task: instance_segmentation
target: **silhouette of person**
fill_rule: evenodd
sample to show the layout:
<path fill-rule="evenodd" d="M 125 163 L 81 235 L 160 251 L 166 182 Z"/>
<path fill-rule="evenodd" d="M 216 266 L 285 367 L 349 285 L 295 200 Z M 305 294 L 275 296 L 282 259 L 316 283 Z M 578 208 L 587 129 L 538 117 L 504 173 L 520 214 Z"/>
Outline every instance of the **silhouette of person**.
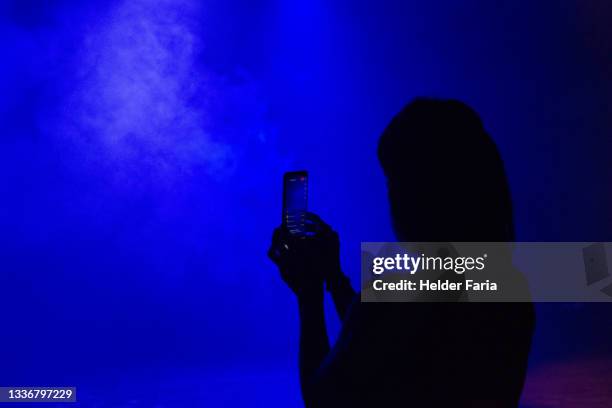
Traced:
<path fill-rule="evenodd" d="M 313 213 L 306 219 L 317 234 L 311 239 L 293 237 L 282 226 L 274 230 L 269 256 L 278 266 L 282 278 L 297 296 L 300 322 L 299 368 L 303 400 L 308 407 L 517 407 L 523 385 L 535 319 L 532 303 L 467 303 L 451 302 L 425 303 L 362 303 L 340 268 L 338 235 Z M 378 156 L 388 182 L 388 195 L 394 231 L 399 241 L 422 242 L 508 242 L 514 239 L 511 199 L 502 160 L 493 141 L 485 130 L 478 115 L 464 103 L 454 100 L 416 99 L 394 117 L 381 136 L 378 148 Z M 324 287 L 330 293 L 343 324 L 336 344 L 330 347 L 325 324 L 323 304 Z"/>

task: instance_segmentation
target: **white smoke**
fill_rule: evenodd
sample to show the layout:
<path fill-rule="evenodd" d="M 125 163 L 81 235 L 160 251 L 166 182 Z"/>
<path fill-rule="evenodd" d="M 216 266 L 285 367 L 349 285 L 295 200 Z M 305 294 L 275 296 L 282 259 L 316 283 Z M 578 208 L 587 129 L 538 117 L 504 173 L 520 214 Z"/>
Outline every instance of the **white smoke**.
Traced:
<path fill-rule="evenodd" d="M 236 155 L 229 143 L 215 139 L 208 130 L 213 120 L 206 114 L 206 107 L 219 102 L 216 97 L 224 91 L 218 88 L 222 82 L 218 76 L 203 69 L 197 61 L 205 50 L 198 28 L 202 14 L 198 1 L 129 0 L 120 3 L 86 32 L 76 62 L 77 70 L 72 88 L 63 102 L 61 126 L 62 136 L 75 145 L 79 163 L 93 169 L 101 169 L 116 176 L 123 184 L 152 178 L 157 183 L 172 183 L 174 179 L 197 171 L 216 177 L 231 172 Z"/>

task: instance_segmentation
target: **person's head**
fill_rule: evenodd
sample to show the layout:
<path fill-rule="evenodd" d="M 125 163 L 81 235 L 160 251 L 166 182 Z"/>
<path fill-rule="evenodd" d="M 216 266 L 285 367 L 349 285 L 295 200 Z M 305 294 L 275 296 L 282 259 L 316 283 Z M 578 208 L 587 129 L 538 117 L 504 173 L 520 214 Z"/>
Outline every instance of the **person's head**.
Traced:
<path fill-rule="evenodd" d="M 454 100 L 423 99 L 419 98 L 410 103 L 394 117 L 381 136 L 378 148 L 378 156 L 388 182 L 388 192 L 394 229 L 399 239 L 405 241 L 510 241 L 514 239 L 511 198 L 502 160 L 492 139 L 485 130 L 478 114 L 464 103 Z"/>

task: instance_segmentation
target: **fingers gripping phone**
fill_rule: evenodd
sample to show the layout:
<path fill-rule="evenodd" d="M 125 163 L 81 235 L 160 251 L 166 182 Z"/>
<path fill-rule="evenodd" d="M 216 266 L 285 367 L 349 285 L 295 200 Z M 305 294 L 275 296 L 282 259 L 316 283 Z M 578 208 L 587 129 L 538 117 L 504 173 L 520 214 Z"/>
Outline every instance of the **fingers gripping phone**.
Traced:
<path fill-rule="evenodd" d="M 307 171 L 293 171 L 284 174 L 283 183 L 283 199 L 282 222 L 283 224 L 291 234 L 302 237 L 306 236 L 306 217 L 308 198 L 308 175 Z"/>

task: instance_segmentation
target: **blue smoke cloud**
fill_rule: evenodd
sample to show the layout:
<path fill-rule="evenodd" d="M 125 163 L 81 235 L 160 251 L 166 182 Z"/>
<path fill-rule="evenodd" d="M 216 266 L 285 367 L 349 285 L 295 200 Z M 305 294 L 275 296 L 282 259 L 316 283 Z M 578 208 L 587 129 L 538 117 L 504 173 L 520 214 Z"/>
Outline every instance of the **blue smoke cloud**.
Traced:
<path fill-rule="evenodd" d="M 0 98 L 0 109 L 7 120 L 0 125 L 7 141 L 0 168 L 11 177 L 3 184 L 5 212 L 0 224 L 6 232 L 3 248 L 14 280 L 2 285 L 29 288 L 6 293 L 1 302 L 26 315 L 41 301 L 58 320 L 79 319 L 78 330 L 58 337 L 56 342 L 77 347 L 92 330 L 102 344 L 127 341 L 125 354 L 114 356 L 128 361 L 147 350 L 144 345 L 155 323 L 171 329 L 182 342 L 182 348 L 215 359 L 197 343 L 206 335 L 202 328 L 224 325 L 224 313 L 196 313 L 229 305 L 223 294 L 231 290 L 239 297 L 252 292 L 253 277 L 245 279 L 249 269 L 271 271 L 264 254 L 270 228 L 280 219 L 279 200 L 268 200 L 279 193 L 270 186 L 261 187 L 261 180 L 280 181 L 281 172 L 289 159 L 276 148 L 275 130 L 267 117 L 267 98 L 257 77 L 238 61 L 224 66 L 210 64 L 207 36 L 207 11 L 196 1 L 106 1 L 78 5 L 60 1 L 44 8 L 13 9 L 1 26 L 8 64 L 1 67 L 0 81 L 6 97 Z M 231 328 L 225 337 L 206 343 L 212 348 L 232 348 L 229 338 L 237 338 Z M 249 324 L 252 315 L 236 316 L 234 330 Z M 240 247 L 243 260 L 229 265 L 226 260 Z M 34 333 L 26 329 L 13 339 L 16 344 Z M 277 282 L 279 292 L 283 287 L 271 273 L 263 280 Z M 114 329 L 95 332 L 108 324 Z M 216 48 L 228 45 L 218 39 Z"/>
<path fill-rule="evenodd" d="M 159 185 L 170 185 L 183 178 L 197 175 L 223 179 L 235 171 L 237 157 L 240 153 L 231 143 L 232 138 L 240 140 L 253 135 L 245 132 L 244 125 L 257 128 L 262 120 L 252 113 L 247 119 L 257 123 L 243 123 L 243 128 L 234 130 L 245 135 L 215 135 L 211 132 L 217 126 L 215 114 L 225 111 L 260 110 L 251 84 L 247 82 L 232 90 L 232 79 L 202 67 L 198 60 L 206 52 L 199 28 L 202 11 L 198 1 L 156 1 L 142 0 L 119 2 L 100 20 L 96 21 L 83 32 L 75 56 L 70 88 L 60 103 L 58 124 L 53 133 L 73 145 L 79 164 L 96 169 L 104 169 L 123 186 L 133 188 L 134 183 L 153 182 Z M 240 94 L 241 101 L 229 99 L 234 93 Z"/>

